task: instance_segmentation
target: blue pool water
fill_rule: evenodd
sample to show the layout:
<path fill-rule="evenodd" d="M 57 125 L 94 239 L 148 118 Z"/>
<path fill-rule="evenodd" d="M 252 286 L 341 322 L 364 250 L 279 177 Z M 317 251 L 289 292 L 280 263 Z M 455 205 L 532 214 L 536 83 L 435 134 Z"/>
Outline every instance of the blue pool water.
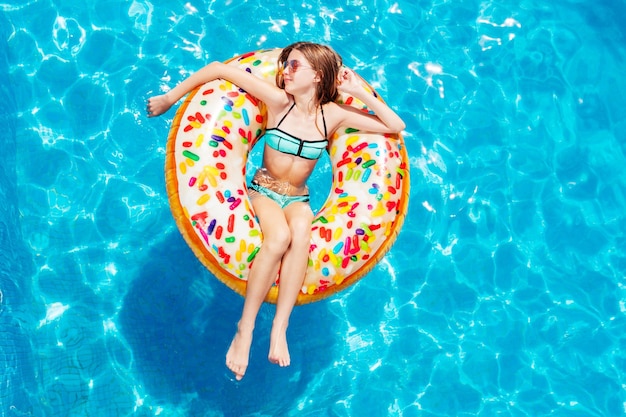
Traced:
<path fill-rule="evenodd" d="M 618 416 L 626 413 L 626 80 L 626 5 L 616 1 L 374 1 L 284 2 L 100 0 L 75 1 L 13 0 L 0 5 L 0 416 L 425 416 Z M 180 236 L 169 212 L 163 177 L 164 148 L 173 110 L 157 120 L 144 118 L 145 98 L 174 85 L 206 62 L 261 48 L 283 46 L 301 38 L 330 44 L 397 109 L 407 123 L 405 138 L 411 161 L 412 183 L 408 218 L 395 246 L 370 275 L 337 297 L 295 309 L 289 331 L 292 365 L 281 370 L 266 361 L 272 305 L 262 307 L 247 376 L 236 384 L 222 363 L 243 301 L 202 268 Z M 309 186 L 323 201 L 322 169 Z"/>

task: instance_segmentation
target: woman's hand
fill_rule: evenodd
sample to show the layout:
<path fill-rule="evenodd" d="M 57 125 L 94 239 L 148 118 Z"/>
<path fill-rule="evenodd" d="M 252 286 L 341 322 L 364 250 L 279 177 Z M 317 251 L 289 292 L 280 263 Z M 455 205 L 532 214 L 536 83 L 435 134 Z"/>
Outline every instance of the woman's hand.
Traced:
<path fill-rule="evenodd" d="M 361 89 L 361 84 L 358 76 L 350 69 L 346 67 L 342 67 L 339 71 L 338 78 L 338 88 L 340 92 L 352 95 L 357 91 Z"/>
<path fill-rule="evenodd" d="M 148 117 L 155 117 L 160 115 L 166 112 L 173 104 L 169 98 L 168 93 L 163 95 L 153 96 L 148 99 L 147 107 L 146 108 Z"/>

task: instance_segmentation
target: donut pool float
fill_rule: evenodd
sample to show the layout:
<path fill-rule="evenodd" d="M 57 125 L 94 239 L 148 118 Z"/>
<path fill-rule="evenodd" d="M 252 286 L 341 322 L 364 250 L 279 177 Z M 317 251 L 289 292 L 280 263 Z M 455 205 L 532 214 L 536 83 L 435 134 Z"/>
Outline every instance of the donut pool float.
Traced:
<path fill-rule="evenodd" d="M 166 154 L 166 187 L 171 210 L 180 232 L 197 257 L 217 278 L 239 294 L 245 295 L 247 274 L 264 239 L 248 196 L 246 181 L 246 168 L 249 152 L 264 132 L 267 116 L 264 104 L 235 85 L 225 80 L 215 80 L 200 86 L 190 92 L 176 113 L 169 132 Z M 329 196 L 312 221 L 308 267 L 303 286 L 296 303 L 302 304 L 323 299 L 353 284 L 369 272 L 389 250 L 398 235 L 407 212 L 409 196 L 409 167 L 408 158 L 401 135 L 363 133 L 346 126 L 338 129 L 330 140 L 329 153 L 332 170 L 332 184 Z M 226 61 L 264 79 L 274 81 L 280 48 L 247 53 Z M 358 99 L 344 95 L 337 101 L 368 111 Z M 266 298 L 266 302 L 276 303 L 280 282 L 278 278 Z M 371 86 L 361 80 L 363 88 L 370 94 L 377 95 Z"/>

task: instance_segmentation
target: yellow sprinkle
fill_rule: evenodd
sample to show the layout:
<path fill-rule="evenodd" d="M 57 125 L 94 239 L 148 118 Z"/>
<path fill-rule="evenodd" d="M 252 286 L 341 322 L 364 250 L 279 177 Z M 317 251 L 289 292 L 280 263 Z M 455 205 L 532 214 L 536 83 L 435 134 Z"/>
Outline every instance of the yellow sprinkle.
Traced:
<path fill-rule="evenodd" d="M 225 138 L 227 134 L 221 129 L 216 129 L 218 128 L 214 129 L 213 130 L 213 134 L 220 137 Z"/>
<path fill-rule="evenodd" d="M 315 292 L 316 286 L 314 284 L 310 284 L 307 288 L 307 294 L 311 295 Z"/>
<path fill-rule="evenodd" d="M 210 165 L 206 165 L 204 168 L 204 172 L 205 172 L 210 175 L 217 176 L 219 175 L 219 170 L 215 167 Z"/>
<path fill-rule="evenodd" d="M 190 125 L 195 128 L 199 128 L 203 125 L 197 121 L 192 121 L 191 120 Z"/>
<path fill-rule="evenodd" d="M 331 262 L 336 266 L 339 267 L 341 266 L 341 261 L 333 252 L 329 252 L 328 254 Z"/>
<path fill-rule="evenodd" d="M 206 203 L 209 199 L 211 197 L 207 194 L 203 194 L 197 201 L 197 205 L 202 205 Z"/>
<path fill-rule="evenodd" d="M 195 143 L 195 147 L 200 147 L 202 144 L 204 140 L 204 134 L 199 134 L 197 138 Z"/>
<path fill-rule="evenodd" d="M 339 198 L 338 198 L 337 202 L 339 203 L 344 202 L 355 202 L 357 201 L 357 197 L 353 195 L 347 195 Z"/>
<path fill-rule="evenodd" d="M 189 167 L 193 167 L 195 164 L 195 163 L 192 159 L 188 158 L 185 158 L 185 162 Z"/>
<path fill-rule="evenodd" d="M 333 236 L 334 240 L 339 240 L 341 238 L 343 231 L 341 227 L 338 227 L 335 231 Z"/>
<path fill-rule="evenodd" d="M 215 188 L 217 185 L 217 181 L 214 175 L 208 175 L 209 182 L 211 185 L 211 186 Z"/>
<path fill-rule="evenodd" d="M 350 135 L 346 140 L 346 145 L 351 145 L 355 143 L 359 138 L 359 136 L 357 135 Z"/>
<path fill-rule="evenodd" d="M 234 102 L 235 107 L 240 107 L 244 104 L 245 100 L 245 96 L 240 94 Z"/>
<path fill-rule="evenodd" d="M 197 178 L 197 183 L 198 187 L 202 186 L 204 183 L 207 177 L 207 174 L 204 170 L 200 172 Z"/>
<path fill-rule="evenodd" d="M 179 168 L 180 171 L 182 175 L 186 174 L 187 170 L 187 166 L 186 163 L 182 162 L 184 163 L 180 163 Z"/>
<path fill-rule="evenodd" d="M 189 218 L 190 216 L 188 211 L 186 207 L 183 207 L 183 214 L 185 218 Z"/>
<path fill-rule="evenodd" d="M 378 202 L 376 209 L 372 212 L 372 215 L 375 217 L 381 216 L 385 214 L 386 211 L 385 210 L 381 202 Z"/>
<path fill-rule="evenodd" d="M 225 120 L 223 124 L 224 124 L 224 126 L 231 128 L 233 125 L 232 121 L 228 120 Z"/>
<path fill-rule="evenodd" d="M 241 262 L 242 258 L 242 252 L 238 250 L 235 254 L 235 258 L 237 262 Z"/>
<path fill-rule="evenodd" d="M 245 252 L 246 250 L 246 242 L 243 238 L 241 241 L 240 239 L 240 246 L 239 251 L 241 252 Z"/>
<path fill-rule="evenodd" d="M 339 274 L 334 277 L 335 284 L 339 285 L 344 281 L 345 277 Z"/>
<path fill-rule="evenodd" d="M 255 249 L 255 245 L 252 243 L 251 242 L 248 246 L 248 253 L 252 253 Z"/>

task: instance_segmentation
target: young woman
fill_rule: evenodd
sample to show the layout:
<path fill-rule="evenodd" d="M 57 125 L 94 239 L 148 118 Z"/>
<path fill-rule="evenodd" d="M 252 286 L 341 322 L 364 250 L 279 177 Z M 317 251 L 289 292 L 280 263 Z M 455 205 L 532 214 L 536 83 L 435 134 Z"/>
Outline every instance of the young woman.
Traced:
<path fill-rule="evenodd" d="M 147 105 L 148 117 L 161 115 L 186 94 L 197 86 L 216 79 L 226 79 L 264 102 L 268 113 L 262 167 L 256 173 L 249 187 L 249 194 L 264 237 L 263 244 L 256 257 L 249 274 L 244 305 L 237 330 L 226 356 L 226 364 L 238 380 L 242 379 L 247 367 L 254 326 L 258 312 L 280 269 L 279 293 L 270 338 L 269 361 L 282 366 L 289 366 L 290 358 L 286 336 L 288 321 L 304 279 L 308 261 L 311 224 L 314 216 L 309 205 L 309 195 L 306 183 L 320 157 L 327 148 L 335 130 L 340 126 L 349 126 L 356 129 L 382 133 L 399 133 L 406 125 L 393 110 L 362 89 L 356 76 L 351 70 L 342 66 L 341 57 L 328 46 L 306 42 L 297 42 L 283 49 L 279 57 L 276 83 L 269 83 L 241 69 L 218 62 L 211 63 L 192 75 L 166 94 L 150 98 Z M 375 114 L 367 114 L 352 107 L 335 103 L 340 91 L 358 98 Z"/>

